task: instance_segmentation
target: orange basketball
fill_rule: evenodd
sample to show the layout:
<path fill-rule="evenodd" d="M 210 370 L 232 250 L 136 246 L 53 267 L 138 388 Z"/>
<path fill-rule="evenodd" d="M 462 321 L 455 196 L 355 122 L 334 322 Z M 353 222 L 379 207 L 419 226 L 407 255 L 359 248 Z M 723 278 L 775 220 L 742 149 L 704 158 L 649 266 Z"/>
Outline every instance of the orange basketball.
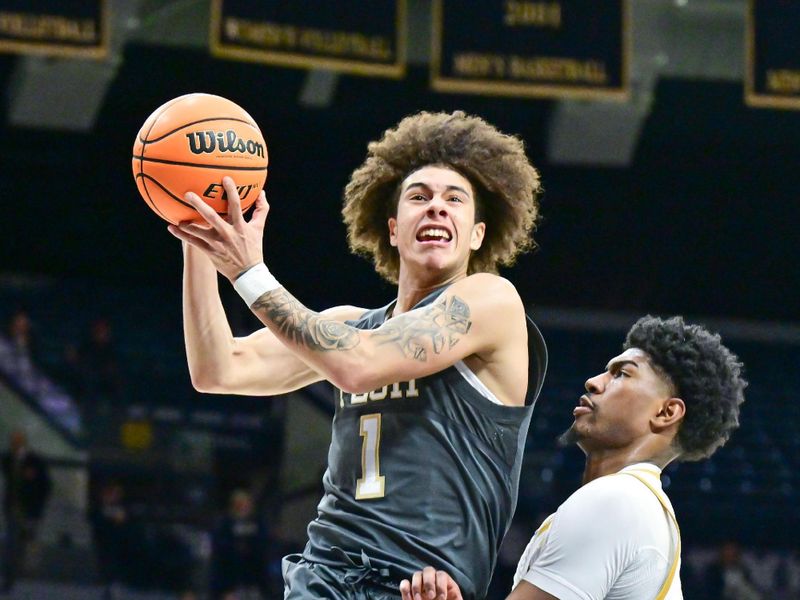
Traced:
<path fill-rule="evenodd" d="M 199 221 L 203 219 L 184 199 L 185 192 L 193 191 L 221 215 L 227 214 L 227 196 L 222 185 L 222 178 L 227 175 L 233 178 L 238 188 L 243 211 L 254 203 L 266 180 L 268 167 L 267 147 L 261 131 L 251 116 L 235 103 L 225 98 L 208 94 L 194 93 L 175 98 L 162 105 L 149 116 L 140 130 L 133 145 L 132 167 L 135 180 L 140 193 L 149 206 L 162 218 L 174 224 L 184 221 Z"/>

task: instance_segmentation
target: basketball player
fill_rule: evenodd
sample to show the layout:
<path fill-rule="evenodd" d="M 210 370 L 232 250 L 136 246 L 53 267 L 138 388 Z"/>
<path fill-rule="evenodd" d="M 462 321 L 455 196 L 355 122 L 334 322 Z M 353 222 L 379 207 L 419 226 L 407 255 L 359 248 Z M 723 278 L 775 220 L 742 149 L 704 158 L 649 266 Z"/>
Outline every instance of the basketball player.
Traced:
<path fill-rule="evenodd" d="M 519 252 L 531 246 L 530 232 L 537 216 L 538 174 L 526 158 L 521 140 L 501 133 L 482 119 L 458 113 L 422 113 L 407 118 L 370 145 L 368 155 L 346 186 L 343 212 L 352 249 L 371 255 L 378 273 L 399 286 L 395 300 L 373 311 L 344 305 L 319 313 L 309 310 L 280 285 L 263 263 L 262 240 L 268 206 L 262 193 L 249 223 L 243 219 L 233 180 L 223 181 L 229 200 L 229 221 L 224 220 L 191 193 L 185 198 L 207 220 L 204 225 L 185 223 L 168 229 L 185 244 L 184 321 L 188 360 L 193 383 L 200 391 L 264 395 L 279 394 L 325 378 L 335 386 L 336 412 L 318 516 L 308 527 L 309 540 L 302 554 L 284 558 L 285 598 L 398 598 L 400 577 L 428 563 L 458 574 L 465 598 L 482 598 L 487 590 L 499 547 L 515 508 L 524 439 L 546 367 L 546 351 L 539 331 L 527 320 L 520 297 L 511 283 L 495 274 L 498 264 L 509 264 Z M 232 337 L 218 296 L 216 270 L 228 278 L 267 328 L 240 340 Z"/>
<path fill-rule="evenodd" d="M 648 316 L 636 322 L 627 335 L 623 353 L 610 360 L 604 372 L 586 381 L 586 391 L 573 411 L 575 421 L 559 441 L 563 444 L 575 442 L 587 454 L 582 486 L 540 525 L 520 560 L 509 600 L 569 600 L 600 599 L 633 600 L 682 598 L 680 579 L 680 534 L 672 506 L 661 488 L 660 473 L 672 460 L 693 461 L 708 457 L 726 442 L 737 425 L 746 382 L 741 378 L 741 362 L 713 335 L 699 325 L 687 325 L 680 316 L 664 320 Z M 402 600 L 424 598 L 461 599 L 458 584 L 446 572 L 429 567 L 401 583 Z"/>

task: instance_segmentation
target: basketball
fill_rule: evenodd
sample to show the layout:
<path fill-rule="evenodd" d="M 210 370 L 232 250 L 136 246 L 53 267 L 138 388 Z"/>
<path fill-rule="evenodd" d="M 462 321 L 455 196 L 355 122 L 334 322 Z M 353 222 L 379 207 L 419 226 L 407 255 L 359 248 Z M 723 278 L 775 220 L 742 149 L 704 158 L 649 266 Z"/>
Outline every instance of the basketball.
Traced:
<path fill-rule="evenodd" d="M 221 182 L 225 175 L 232 177 L 238 189 L 243 211 L 247 210 L 256 200 L 266 180 L 268 167 L 268 155 L 265 141 L 259 127 L 248 113 L 235 103 L 223 97 L 200 93 L 193 93 L 174 98 L 158 108 L 147 118 L 136 137 L 133 147 L 132 165 L 135 182 L 142 197 L 156 214 L 170 223 L 176 224 L 182 221 L 203 221 L 202 217 L 184 199 L 185 192 L 193 191 L 221 215 L 227 215 L 227 196 Z"/>

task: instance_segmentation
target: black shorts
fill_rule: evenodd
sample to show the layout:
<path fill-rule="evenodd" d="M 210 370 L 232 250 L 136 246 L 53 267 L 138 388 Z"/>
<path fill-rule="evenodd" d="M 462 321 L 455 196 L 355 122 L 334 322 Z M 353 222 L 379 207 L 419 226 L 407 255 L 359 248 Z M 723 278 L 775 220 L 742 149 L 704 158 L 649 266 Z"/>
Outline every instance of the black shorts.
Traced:
<path fill-rule="evenodd" d="M 399 585 L 379 575 L 375 569 L 370 568 L 369 564 L 344 567 L 330 566 L 305 560 L 299 553 L 283 557 L 282 570 L 284 582 L 284 600 L 306 600 L 313 599 L 336 600 L 400 600 Z"/>

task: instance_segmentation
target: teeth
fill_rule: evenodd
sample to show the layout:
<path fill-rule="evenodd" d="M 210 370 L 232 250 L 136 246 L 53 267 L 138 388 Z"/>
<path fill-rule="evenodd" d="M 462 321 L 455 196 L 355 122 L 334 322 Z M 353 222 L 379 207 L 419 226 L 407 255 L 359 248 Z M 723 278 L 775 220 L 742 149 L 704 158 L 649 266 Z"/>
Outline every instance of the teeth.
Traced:
<path fill-rule="evenodd" d="M 450 239 L 450 234 L 446 230 L 435 228 L 425 229 L 418 234 L 422 237 L 439 237 L 448 240 Z"/>

